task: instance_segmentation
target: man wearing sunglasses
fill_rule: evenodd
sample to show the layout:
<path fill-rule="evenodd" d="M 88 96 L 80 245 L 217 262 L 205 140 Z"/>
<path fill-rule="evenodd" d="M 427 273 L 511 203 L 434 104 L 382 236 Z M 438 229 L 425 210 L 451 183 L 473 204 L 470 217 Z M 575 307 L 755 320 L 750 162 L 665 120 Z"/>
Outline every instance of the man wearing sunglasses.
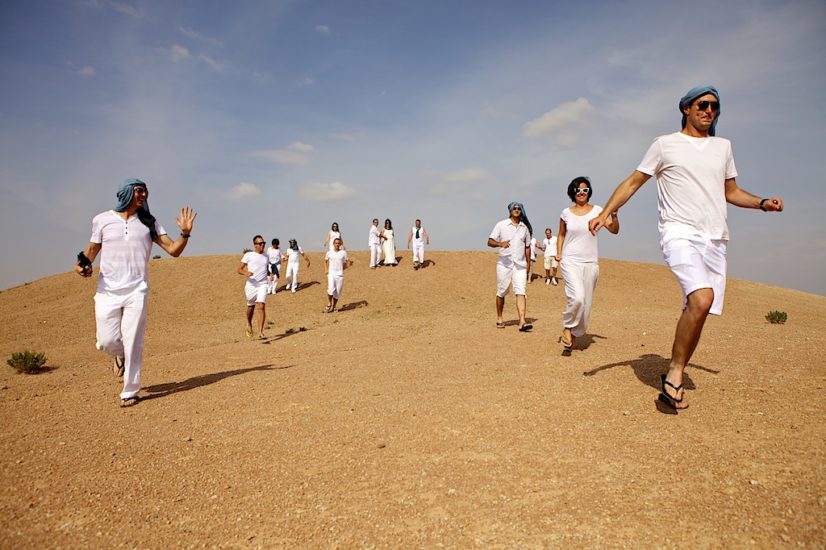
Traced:
<path fill-rule="evenodd" d="M 526 321 L 526 287 L 527 275 L 530 271 L 530 252 L 532 232 L 532 228 L 525 211 L 523 204 L 518 202 L 511 202 L 508 206 L 509 217 L 497 223 L 494 227 L 487 241 L 489 247 L 500 249 L 496 268 L 497 280 L 496 306 L 497 320 L 497 328 L 505 328 L 503 316 L 505 297 L 512 286 L 516 301 L 519 318 L 519 331 L 528 332 L 534 327 Z"/>
<path fill-rule="evenodd" d="M 618 186 L 607 203 L 602 214 L 590 222 L 590 230 L 595 234 L 605 225 L 609 214 L 623 206 L 652 175 L 657 181 L 660 242 L 665 260 L 675 275 L 683 291 L 683 309 L 677 325 L 668 372 L 662 375 L 659 401 L 674 410 L 687 408 L 684 398 L 683 372 L 698 343 L 708 314 L 721 315 L 726 279 L 726 251 L 729 234 L 726 219 L 726 202 L 742 208 L 760 209 L 765 212 L 779 212 L 783 210 L 783 200 L 778 196 L 763 198 L 752 194 L 739 187 L 736 181 L 737 174 L 729 141 L 715 136 L 721 109 L 719 93 L 713 86 L 701 86 L 690 89 L 678 104 L 682 117 L 682 131 L 656 138 L 635 171 Z"/>
<path fill-rule="evenodd" d="M 99 253 L 101 257 L 95 301 L 96 333 L 96 348 L 114 356 L 113 373 L 123 379 L 123 387 L 120 395 L 122 408 L 138 405 L 141 386 L 142 355 L 146 322 L 148 290 L 148 264 L 153 242 L 174 257 L 180 256 L 188 243 L 196 213 L 189 207 L 182 208 L 176 222 L 182 233 L 174 242 L 149 211 L 147 184 L 139 179 L 131 178 L 124 181 L 116 193 L 118 203 L 115 208 L 97 215 L 92 222 L 92 235 L 86 248 L 79 254 L 75 271 L 83 277 L 91 277 L 93 272 L 92 263 Z"/>
<path fill-rule="evenodd" d="M 267 294 L 269 257 L 264 253 L 266 242 L 261 235 L 256 235 L 253 239 L 254 250 L 245 252 L 236 271 L 247 278 L 245 284 L 246 310 L 246 338 L 252 338 L 253 332 L 252 324 L 255 310 L 258 310 L 257 339 L 264 341 L 265 310 Z"/>

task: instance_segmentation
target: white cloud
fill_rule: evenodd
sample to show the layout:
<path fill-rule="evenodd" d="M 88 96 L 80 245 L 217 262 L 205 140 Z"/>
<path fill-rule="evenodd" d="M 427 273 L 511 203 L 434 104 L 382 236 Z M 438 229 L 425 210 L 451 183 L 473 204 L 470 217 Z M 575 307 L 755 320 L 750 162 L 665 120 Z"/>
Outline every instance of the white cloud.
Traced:
<path fill-rule="evenodd" d="M 185 47 L 175 44 L 174 44 L 169 48 L 158 48 L 156 51 L 161 54 L 169 57 L 171 61 L 176 63 L 182 60 L 189 58 L 190 54 L 189 50 Z"/>
<path fill-rule="evenodd" d="M 475 167 L 472 167 L 444 174 L 443 180 L 447 182 L 460 183 L 469 183 L 487 181 L 492 181 L 493 177 L 489 172 L 481 168 Z"/>
<path fill-rule="evenodd" d="M 580 97 L 576 101 L 564 103 L 545 113 L 539 117 L 524 124 L 522 128 L 522 136 L 529 138 L 541 138 L 571 127 L 575 127 L 597 111 L 586 98 Z"/>
<path fill-rule="evenodd" d="M 312 145 L 297 141 L 288 145 L 286 149 L 255 151 L 249 154 L 254 157 L 259 158 L 280 164 L 295 166 L 308 166 L 311 162 L 311 155 L 316 151 Z"/>
<path fill-rule="evenodd" d="M 328 25 L 318 25 L 315 27 L 315 31 L 320 34 L 325 35 L 329 35 L 331 31 Z"/>
<path fill-rule="evenodd" d="M 231 199 L 235 200 L 258 196 L 262 194 L 259 188 L 254 183 L 242 182 L 235 186 L 229 191 L 228 196 Z"/>
<path fill-rule="evenodd" d="M 304 77 L 296 82 L 297 87 L 301 88 L 313 85 L 315 82 L 314 78 L 308 77 Z"/>
<path fill-rule="evenodd" d="M 97 70 L 93 67 L 88 65 L 83 67 L 78 71 L 79 76 L 80 75 L 86 77 L 90 77 L 95 75 Z"/>
<path fill-rule="evenodd" d="M 302 185 L 299 192 L 304 198 L 315 201 L 322 202 L 336 202 L 351 199 L 357 196 L 356 191 L 341 182 L 319 183 L 309 183 Z"/>
<path fill-rule="evenodd" d="M 462 193 L 465 194 L 469 192 L 475 195 L 482 189 L 495 181 L 495 177 L 485 169 L 477 167 L 470 167 L 459 170 L 440 174 L 439 180 L 430 188 L 434 192 L 440 194 Z"/>
<path fill-rule="evenodd" d="M 204 54 L 200 54 L 197 58 L 209 66 L 213 70 L 217 72 L 223 72 L 224 68 L 224 64 L 215 60 L 209 56 Z"/>
<path fill-rule="evenodd" d="M 219 46 L 223 46 L 223 42 L 215 38 L 204 35 L 199 33 L 191 28 L 187 27 L 179 27 L 179 31 L 185 36 L 192 39 L 196 39 L 207 43 Z"/>
<path fill-rule="evenodd" d="M 141 17 L 141 12 L 135 7 L 125 3 L 121 2 L 112 1 L 108 3 L 112 8 L 114 10 L 122 14 L 127 16 L 136 18 Z"/>

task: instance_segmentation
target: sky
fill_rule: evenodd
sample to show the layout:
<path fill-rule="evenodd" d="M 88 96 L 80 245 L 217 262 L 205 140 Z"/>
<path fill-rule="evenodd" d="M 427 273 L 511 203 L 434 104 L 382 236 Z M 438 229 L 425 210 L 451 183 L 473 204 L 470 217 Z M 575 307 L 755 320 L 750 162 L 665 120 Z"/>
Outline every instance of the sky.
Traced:
<path fill-rule="evenodd" d="M 781 215 L 729 207 L 729 276 L 826 295 L 826 164 L 822 158 L 826 149 L 826 4 L 822 1 L 500 1 L 398 0 L 263 1 L 9 0 L 0 2 L 0 168 L 1 289 L 72 269 L 77 252 L 89 241 L 92 216 L 114 206 L 116 189 L 127 176 L 147 181 L 152 212 L 174 238 L 178 209 L 190 204 L 199 214 L 185 255 L 240 254 L 260 232 L 267 240 L 296 238 L 306 251 L 319 251 L 332 221 L 339 222 L 348 250 L 366 249 L 370 220 L 391 218 L 403 244 L 414 219 L 421 218 L 431 238 L 430 250 L 484 250 L 488 234 L 513 200 L 522 201 L 534 228 L 558 230 L 560 212 L 571 203 L 564 190 L 575 176 L 586 175 L 593 181 L 593 203 L 604 204 L 615 187 L 635 169 L 654 137 L 680 130 L 679 98 L 694 85 L 714 84 L 722 95 L 718 135 L 732 140 L 739 186 L 759 196 L 781 195 L 786 207 Z M 620 212 L 621 234 L 599 233 L 601 257 L 662 264 L 657 231 L 656 186 L 650 180 Z"/>

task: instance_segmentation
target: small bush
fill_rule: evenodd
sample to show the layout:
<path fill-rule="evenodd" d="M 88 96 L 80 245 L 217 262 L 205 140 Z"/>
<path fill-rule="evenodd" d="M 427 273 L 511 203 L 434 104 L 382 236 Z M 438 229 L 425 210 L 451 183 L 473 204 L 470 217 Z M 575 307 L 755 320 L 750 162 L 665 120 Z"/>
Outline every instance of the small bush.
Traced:
<path fill-rule="evenodd" d="M 252 250 L 248 248 L 243 248 L 242 250 L 242 254 L 246 254 L 248 252 L 252 252 Z"/>
<path fill-rule="evenodd" d="M 28 351 L 13 353 L 10 359 L 6 363 L 20 373 L 33 374 L 40 372 L 47 361 L 45 354 L 41 352 Z"/>
<path fill-rule="evenodd" d="M 771 311 L 764 316 L 768 322 L 774 324 L 784 324 L 787 320 L 787 313 L 780 311 Z"/>
<path fill-rule="evenodd" d="M 161 259 L 161 255 L 156 255 L 152 256 L 152 259 L 155 260 Z"/>

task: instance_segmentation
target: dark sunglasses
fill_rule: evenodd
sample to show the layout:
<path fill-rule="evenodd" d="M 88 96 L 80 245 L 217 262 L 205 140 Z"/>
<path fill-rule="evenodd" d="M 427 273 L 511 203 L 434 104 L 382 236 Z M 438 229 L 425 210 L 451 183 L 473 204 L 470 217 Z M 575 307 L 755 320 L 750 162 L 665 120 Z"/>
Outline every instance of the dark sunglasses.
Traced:
<path fill-rule="evenodd" d="M 698 109 L 701 111 L 706 111 L 710 105 L 713 112 L 719 112 L 719 102 L 711 101 L 701 101 L 696 104 Z"/>
<path fill-rule="evenodd" d="M 262 246 L 266 244 L 265 242 L 254 242 L 254 245 L 262 245 Z"/>
<path fill-rule="evenodd" d="M 587 187 L 585 188 L 578 188 L 576 191 L 576 193 L 583 193 L 587 194 L 590 190 L 591 189 Z"/>

